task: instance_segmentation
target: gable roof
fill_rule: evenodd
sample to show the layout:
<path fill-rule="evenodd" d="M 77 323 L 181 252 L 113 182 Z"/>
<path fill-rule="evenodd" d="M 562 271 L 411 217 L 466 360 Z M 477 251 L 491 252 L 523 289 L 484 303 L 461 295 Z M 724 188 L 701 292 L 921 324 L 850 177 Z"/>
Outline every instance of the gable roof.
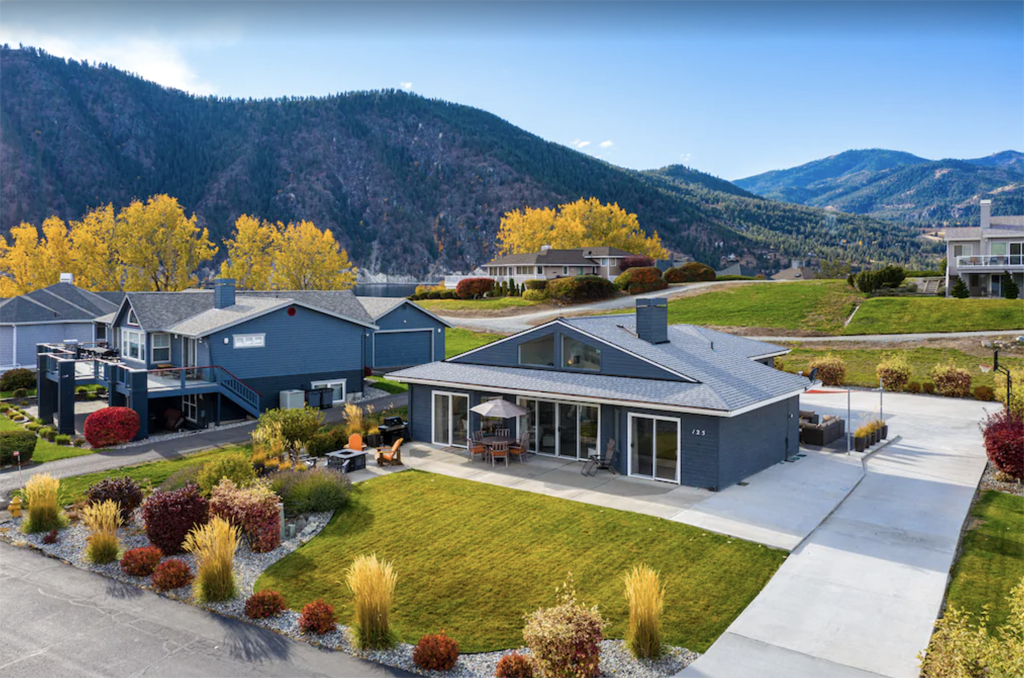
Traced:
<path fill-rule="evenodd" d="M 489 262 L 486 266 L 530 265 L 551 266 L 594 266 L 595 262 L 584 256 L 582 249 L 547 249 L 537 252 L 505 255 Z"/>
<path fill-rule="evenodd" d="M 120 292 L 108 292 L 100 293 L 88 291 L 69 283 L 58 283 L 47 287 L 35 290 L 19 296 L 0 300 L 0 318 L 3 324 L 14 324 L 60 322 L 89 322 L 100 316 L 115 311 L 124 294 Z"/>
<path fill-rule="evenodd" d="M 598 247 L 588 247 L 582 248 L 584 257 L 623 257 L 634 256 L 633 253 L 618 248 L 605 246 Z"/>
<path fill-rule="evenodd" d="M 815 279 L 815 273 L 812 268 L 804 267 L 793 267 L 783 270 L 771 276 L 771 280 L 808 280 Z"/>
<path fill-rule="evenodd" d="M 376 321 L 398 308 L 407 304 L 435 320 L 441 323 L 446 327 L 453 327 L 447 321 L 408 299 L 403 297 L 380 297 L 359 296 L 355 297 L 364 308 L 371 319 Z"/>

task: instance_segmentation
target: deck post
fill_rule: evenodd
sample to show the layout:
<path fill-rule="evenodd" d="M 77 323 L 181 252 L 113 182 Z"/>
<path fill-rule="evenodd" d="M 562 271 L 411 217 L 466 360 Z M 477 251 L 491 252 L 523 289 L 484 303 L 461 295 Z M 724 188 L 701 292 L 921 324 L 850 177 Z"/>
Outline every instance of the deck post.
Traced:
<path fill-rule="evenodd" d="M 145 371 L 128 371 L 129 378 L 130 394 L 128 402 L 130 407 L 139 415 L 140 421 L 140 426 L 134 440 L 140 440 L 148 437 L 148 427 L 149 423 L 148 410 L 148 373 Z"/>
<path fill-rule="evenodd" d="M 75 389 L 76 363 L 72 360 L 64 360 L 57 363 L 59 379 L 57 386 L 57 414 L 59 418 L 58 425 L 58 434 L 74 435 L 75 431 Z"/>
<path fill-rule="evenodd" d="M 221 420 L 221 395 L 219 392 L 216 394 L 215 415 L 215 426 L 220 426 Z"/>
<path fill-rule="evenodd" d="M 37 349 L 37 417 L 47 425 L 53 425 L 54 402 L 57 396 L 56 384 L 51 381 L 47 375 L 48 359 L 43 353 L 48 349 L 40 345 Z"/>

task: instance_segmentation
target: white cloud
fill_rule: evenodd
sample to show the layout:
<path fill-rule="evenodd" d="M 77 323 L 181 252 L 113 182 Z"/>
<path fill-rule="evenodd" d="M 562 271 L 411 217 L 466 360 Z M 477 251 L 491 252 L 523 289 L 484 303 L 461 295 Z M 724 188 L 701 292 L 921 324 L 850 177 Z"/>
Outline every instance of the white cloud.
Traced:
<path fill-rule="evenodd" d="M 132 38 L 125 40 L 113 40 L 100 44 L 79 42 L 61 37 L 36 33 L 30 30 L 2 27 L 0 31 L 0 43 L 29 45 L 40 48 L 52 55 L 76 60 L 110 64 L 120 69 L 132 72 L 143 78 L 167 87 L 175 88 L 201 95 L 216 93 L 216 86 L 201 80 L 188 64 L 174 41 L 148 38 Z"/>
<path fill-rule="evenodd" d="M 600 146 L 603 148 L 609 148 L 613 146 L 614 145 L 612 141 L 611 140 L 601 141 Z"/>
<path fill-rule="evenodd" d="M 589 141 L 580 141 L 575 144 L 577 148 L 581 149 L 586 147 L 590 145 L 592 143 Z"/>
<path fill-rule="evenodd" d="M 407 91 L 411 90 L 413 86 L 413 82 L 401 82 L 400 85 L 401 88 Z"/>
<path fill-rule="evenodd" d="M 681 155 L 680 153 L 680 158 L 684 163 L 689 161 L 691 158 L 691 154 L 689 153 L 682 153 Z"/>

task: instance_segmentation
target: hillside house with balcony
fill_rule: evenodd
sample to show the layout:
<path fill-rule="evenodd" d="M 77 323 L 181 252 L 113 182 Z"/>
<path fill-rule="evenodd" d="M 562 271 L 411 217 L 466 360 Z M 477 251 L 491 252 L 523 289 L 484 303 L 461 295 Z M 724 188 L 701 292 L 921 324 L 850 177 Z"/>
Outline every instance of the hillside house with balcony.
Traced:
<path fill-rule="evenodd" d="M 1020 289 L 1024 289 L 1024 216 L 991 216 L 991 200 L 982 200 L 980 204 L 980 227 L 946 228 L 945 237 L 947 252 L 946 295 L 950 294 L 956 277 L 962 278 L 967 286 L 971 297 L 1002 297 L 1004 276 L 1011 276 Z"/>

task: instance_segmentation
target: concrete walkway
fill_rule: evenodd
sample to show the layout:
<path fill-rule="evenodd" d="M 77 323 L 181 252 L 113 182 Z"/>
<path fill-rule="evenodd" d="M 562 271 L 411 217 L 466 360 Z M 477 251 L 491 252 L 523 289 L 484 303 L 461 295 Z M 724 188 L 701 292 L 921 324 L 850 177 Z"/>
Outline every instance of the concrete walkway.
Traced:
<path fill-rule="evenodd" d="M 681 673 L 681 678 L 730 678 L 749 675 L 770 678 L 890 676 L 894 678 L 916 678 L 919 674 L 917 654 L 926 647 L 941 607 L 959 536 L 986 463 L 977 423 L 986 409 L 995 410 L 998 404 L 887 393 L 884 410 L 891 429 L 903 439 L 866 459 L 866 476 L 843 503 L 791 555 L 769 583 L 704 656 Z M 845 405 L 845 398 L 823 394 L 802 397 L 801 408 L 838 413 Z M 867 412 L 877 407 L 877 393 L 853 393 L 853 407 Z"/>
<path fill-rule="evenodd" d="M 228 428 L 212 429 L 184 437 L 168 438 L 147 444 L 53 461 L 33 466 L 20 473 L 15 469 L 0 473 L 0 498 L 5 498 L 9 493 L 22 487 L 31 476 L 37 473 L 48 473 L 54 477 L 61 478 L 108 470 L 151 462 L 177 458 L 202 451 L 239 445 L 249 442 L 257 422 L 253 421 L 246 424 Z M 402 393 L 360 403 L 363 407 L 372 406 L 376 412 L 407 405 L 409 395 Z M 339 406 L 324 411 L 326 423 L 338 423 L 344 420 L 344 409 Z"/>

